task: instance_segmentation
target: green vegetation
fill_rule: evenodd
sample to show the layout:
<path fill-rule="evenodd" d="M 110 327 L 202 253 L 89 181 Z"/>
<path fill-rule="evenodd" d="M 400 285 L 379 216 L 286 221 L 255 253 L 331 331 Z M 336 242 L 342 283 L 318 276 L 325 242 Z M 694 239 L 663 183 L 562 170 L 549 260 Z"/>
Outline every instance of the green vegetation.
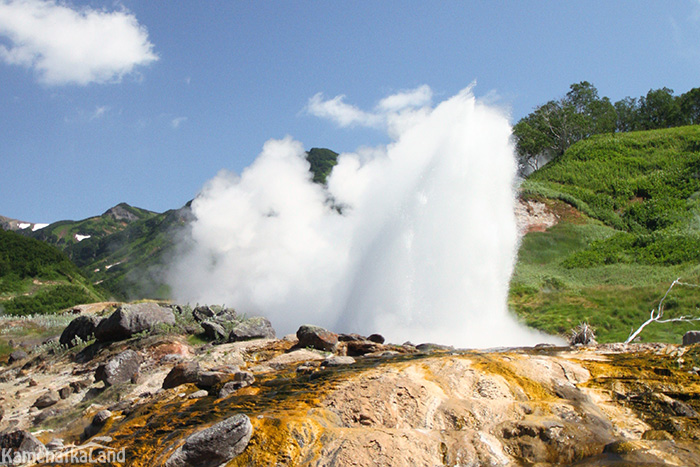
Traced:
<path fill-rule="evenodd" d="M 566 96 L 539 106 L 530 114 L 518 121 L 513 129 L 522 174 L 538 170 L 543 163 L 560 157 L 573 144 L 596 134 L 610 134 L 623 132 L 669 128 L 700 123 L 700 88 L 695 88 L 680 96 L 673 96 L 673 90 L 666 88 L 651 90 L 644 96 L 637 98 L 627 97 L 613 104 L 608 97 L 599 97 L 597 89 L 588 81 L 572 84 Z"/>
<path fill-rule="evenodd" d="M 68 258 L 65 254 L 53 247 L 37 240 L 28 238 L 13 232 L 0 230 L 0 310 L 7 314 L 17 315 L 43 313 L 54 313 L 60 310 L 78 304 L 103 299 L 102 293 L 90 284 L 82 273 Z"/>
<path fill-rule="evenodd" d="M 559 214 L 560 222 L 545 232 L 532 232 L 524 237 L 511 287 L 510 302 L 512 307 L 528 324 L 552 333 L 562 334 L 581 322 L 588 322 L 595 328 L 599 341 L 622 341 L 647 318 L 674 279 L 682 277 L 685 282 L 700 284 L 700 127 L 694 126 L 651 131 L 596 135 L 573 145 L 559 158 L 531 175 L 522 185 L 522 198 L 542 202 Z M 700 293 L 699 289 L 675 289 L 666 305 L 667 317 L 683 315 L 700 315 Z M 641 340 L 678 342 L 685 331 L 699 325 L 681 323 L 677 324 L 651 324 L 641 335 Z"/>
<path fill-rule="evenodd" d="M 310 170 L 313 174 L 313 182 L 321 184 L 325 184 L 328 176 L 333 168 L 337 163 L 338 154 L 329 149 L 321 148 L 313 148 L 307 152 L 307 160 L 310 164 Z"/>

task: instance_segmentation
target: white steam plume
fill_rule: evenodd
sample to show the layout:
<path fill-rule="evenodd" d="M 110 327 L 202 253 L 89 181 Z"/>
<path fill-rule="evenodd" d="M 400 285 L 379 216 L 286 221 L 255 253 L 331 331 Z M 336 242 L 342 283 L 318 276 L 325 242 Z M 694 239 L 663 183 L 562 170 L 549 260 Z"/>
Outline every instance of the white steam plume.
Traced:
<path fill-rule="evenodd" d="M 507 293 L 518 241 L 514 209 L 515 162 L 508 120 L 497 110 L 475 100 L 470 88 L 432 108 L 426 107 L 432 95 L 428 87 L 384 99 L 374 114 L 395 139 L 389 146 L 342 155 L 325 188 L 312 182 L 302 144 L 290 138 L 268 141 L 256 161 L 239 176 L 223 171 L 207 184 L 191 206 L 195 217 L 187 249 L 172 268 L 171 285 L 178 299 L 191 302 L 226 304 L 250 315 L 261 314 L 269 318 L 279 333 L 293 332 L 301 323 L 317 324 L 340 332 L 381 333 L 394 342 L 436 342 L 468 347 L 535 344 L 545 337 L 522 327 L 507 311 Z M 309 104 L 324 107 L 319 94 Z"/>

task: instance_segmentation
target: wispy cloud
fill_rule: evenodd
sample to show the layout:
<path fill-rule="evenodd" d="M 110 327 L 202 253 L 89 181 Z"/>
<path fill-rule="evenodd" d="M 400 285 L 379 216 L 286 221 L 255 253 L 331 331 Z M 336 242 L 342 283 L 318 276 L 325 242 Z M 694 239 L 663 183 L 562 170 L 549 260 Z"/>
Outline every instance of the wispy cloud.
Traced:
<path fill-rule="evenodd" d="M 90 120 L 93 120 L 102 118 L 110 109 L 110 107 L 106 106 L 98 106 L 93 113 L 90 118 Z"/>
<path fill-rule="evenodd" d="M 308 99 L 306 110 L 309 114 L 319 117 L 329 119 L 341 127 L 363 126 L 367 127 L 380 128 L 386 127 L 396 115 L 429 106 L 432 99 L 432 90 L 426 84 L 415 89 L 402 91 L 389 96 L 379 101 L 373 111 L 364 111 L 353 105 L 346 103 L 344 94 L 326 100 L 321 92 Z"/>
<path fill-rule="evenodd" d="M 180 127 L 181 125 L 187 121 L 187 117 L 178 117 L 171 120 L 171 124 L 172 128 L 176 129 Z"/>
<path fill-rule="evenodd" d="M 22 66 L 35 70 L 40 81 L 48 85 L 57 85 L 119 82 L 122 77 L 135 71 L 135 67 L 149 64 L 158 60 L 145 28 L 139 24 L 134 15 L 125 10 L 109 12 L 85 7 L 78 9 L 56 0 L 0 0 L 0 36 L 7 40 L 6 44 L 0 46 L 0 59 L 8 64 Z"/>

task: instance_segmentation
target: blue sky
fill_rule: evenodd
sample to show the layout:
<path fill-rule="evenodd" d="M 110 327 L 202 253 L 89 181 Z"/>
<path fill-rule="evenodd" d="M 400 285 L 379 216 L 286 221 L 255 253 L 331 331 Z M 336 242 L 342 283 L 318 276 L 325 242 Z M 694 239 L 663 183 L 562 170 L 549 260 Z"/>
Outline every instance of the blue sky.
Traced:
<path fill-rule="evenodd" d="M 160 212 L 179 207 L 195 196 L 205 182 L 223 168 L 239 172 L 252 162 L 267 139 L 290 135 L 310 147 L 328 147 L 340 152 L 387 142 L 385 133 L 359 125 L 343 128 L 308 111 L 309 100 L 320 92 L 325 100 L 344 94 L 345 102 L 370 111 L 387 95 L 429 85 L 434 103 L 453 95 L 476 80 L 476 96 L 495 95 L 516 121 L 542 102 L 564 95 L 571 83 L 588 80 L 613 101 L 665 86 L 680 94 L 700 85 L 700 2 L 696 1 L 437 1 L 312 1 L 251 2 L 247 1 L 82 1 L 0 0 L 0 215 L 37 223 L 86 218 L 121 202 Z"/>

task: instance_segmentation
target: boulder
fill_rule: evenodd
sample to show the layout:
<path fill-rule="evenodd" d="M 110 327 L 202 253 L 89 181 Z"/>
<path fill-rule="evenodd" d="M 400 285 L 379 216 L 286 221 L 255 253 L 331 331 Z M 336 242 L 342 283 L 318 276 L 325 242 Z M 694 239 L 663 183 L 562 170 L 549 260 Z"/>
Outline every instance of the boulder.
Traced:
<path fill-rule="evenodd" d="M 372 342 L 380 344 L 384 344 L 385 340 L 385 339 L 382 335 L 378 334 L 372 334 L 366 339 Z"/>
<path fill-rule="evenodd" d="M 234 342 L 262 338 L 268 338 L 272 339 L 276 337 L 276 333 L 268 319 L 263 317 L 252 317 L 238 324 L 231 332 L 229 336 L 229 341 Z"/>
<path fill-rule="evenodd" d="M 383 345 L 368 341 L 355 341 L 347 342 L 346 350 L 347 356 L 360 356 L 378 351 Z"/>
<path fill-rule="evenodd" d="M 49 390 L 49 391 L 40 396 L 35 402 L 32 406 L 42 409 L 51 406 L 55 404 L 60 400 L 60 396 L 58 392 L 54 390 Z"/>
<path fill-rule="evenodd" d="M 202 322 L 209 319 L 213 318 L 217 313 L 210 307 L 205 305 L 206 306 L 199 306 L 195 308 L 192 312 L 193 318 L 198 322 Z"/>
<path fill-rule="evenodd" d="M 169 308 L 162 307 L 155 303 L 141 303 L 137 304 L 129 304 L 123 305 L 119 308 L 106 319 L 101 321 L 95 330 L 95 336 L 97 340 L 105 342 L 123 340 L 143 331 L 152 329 L 156 324 L 175 324 L 175 318 L 173 313 Z"/>
<path fill-rule="evenodd" d="M 201 371 L 197 374 L 197 378 L 194 383 L 198 388 L 203 389 L 209 390 L 221 384 L 225 380 L 229 378 L 229 375 L 219 371 Z"/>
<path fill-rule="evenodd" d="M 200 324 L 204 330 L 205 336 L 210 340 L 220 341 L 224 341 L 227 339 L 228 335 L 223 325 L 215 321 L 211 320 L 204 320 Z"/>
<path fill-rule="evenodd" d="M 42 442 L 29 432 L 24 430 L 15 430 L 13 431 L 0 433 L 0 452 L 7 455 L 11 458 L 20 453 L 39 453 L 44 452 L 46 448 Z"/>
<path fill-rule="evenodd" d="M 248 417 L 242 414 L 238 414 L 188 437 L 182 446 L 173 453 L 165 463 L 165 467 L 182 467 L 186 466 L 215 467 L 226 463 L 243 452 L 247 446 L 252 435 L 252 425 Z"/>
<path fill-rule="evenodd" d="M 296 334 L 299 340 L 297 347 L 305 348 L 308 347 L 325 351 L 334 351 L 338 343 L 338 335 L 323 328 L 311 325 L 302 325 L 298 330 Z"/>
<path fill-rule="evenodd" d="M 687 331 L 683 337 L 683 342 L 682 342 L 684 346 L 700 343 L 700 331 Z"/>
<path fill-rule="evenodd" d="M 183 362 L 175 365 L 165 378 L 162 387 L 165 389 L 173 388 L 183 384 L 196 383 L 199 378 L 200 368 L 198 362 L 194 361 L 189 361 L 187 362 Z"/>
<path fill-rule="evenodd" d="M 26 359 L 29 356 L 27 352 L 21 349 L 13 351 L 10 355 L 9 354 L 8 363 L 12 363 L 18 361 Z"/>
<path fill-rule="evenodd" d="M 69 385 L 62 387 L 58 392 L 61 399 L 66 399 L 72 395 L 74 391 L 73 387 Z"/>
<path fill-rule="evenodd" d="M 95 381 L 104 381 L 106 386 L 111 386 L 129 381 L 137 375 L 141 364 L 141 356 L 133 350 L 127 349 L 98 367 L 95 373 Z"/>
<path fill-rule="evenodd" d="M 82 315 L 72 320 L 63 331 L 59 339 L 60 345 L 67 347 L 73 347 L 76 342 L 76 338 L 80 338 L 83 342 L 89 340 L 95 333 L 95 331 L 102 318 L 94 315 Z"/>

